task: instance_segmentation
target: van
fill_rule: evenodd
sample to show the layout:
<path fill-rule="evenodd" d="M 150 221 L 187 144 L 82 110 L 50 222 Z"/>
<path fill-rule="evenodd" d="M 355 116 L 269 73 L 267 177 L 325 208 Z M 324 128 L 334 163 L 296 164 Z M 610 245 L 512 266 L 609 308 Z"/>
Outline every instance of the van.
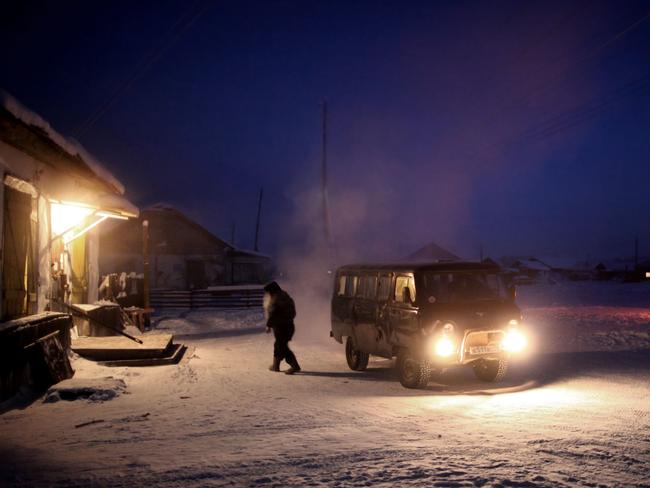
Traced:
<path fill-rule="evenodd" d="M 469 365 L 481 381 L 500 381 L 505 375 L 510 357 L 526 349 L 527 341 L 521 326 L 521 311 L 515 303 L 514 288 L 507 289 L 502 280 L 499 267 L 492 264 L 465 262 L 442 262 L 424 264 L 345 265 L 336 270 L 331 307 L 331 337 L 345 346 L 347 363 L 352 370 L 362 371 L 367 368 L 370 354 L 390 359 L 397 357 L 396 366 L 401 385 L 408 388 L 422 388 L 426 386 L 433 371 L 441 372 L 452 365 Z"/>

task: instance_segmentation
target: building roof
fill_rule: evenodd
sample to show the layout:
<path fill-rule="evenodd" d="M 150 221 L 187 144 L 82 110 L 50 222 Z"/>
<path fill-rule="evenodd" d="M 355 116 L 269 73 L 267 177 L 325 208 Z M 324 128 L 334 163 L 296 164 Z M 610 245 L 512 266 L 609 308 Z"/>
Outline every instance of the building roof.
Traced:
<path fill-rule="evenodd" d="M 350 264 L 339 267 L 337 271 L 368 270 L 379 270 L 403 272 L 428 271 L 437 272 L 450 271 L 448 272 L 459 271 L 482 270 L 500 270 L 498 266 L 492 264 L 475 262 L 461 261 L 447 262 L 412 263 L 408 262 L 388 263 L 381 263 L 371 264 L 367 263 L 355 264 Z"/>
<path fill-rule="evenodd" d="M 89 194 L 85 194 L 81 191 L 75 192 L 79 202 L 96 205 L 103 209 L 115 211 L 128 216 L 135 216 L 139 213 L 137 207 L 123 197 L 125 189 L 121 182 L 100 162 L 76 141 L 62 136 L 44 119 L 24 106 L 9 94 L 0 89 L 0 141 L 52 168 L 58 173 L 83 180 L 93 191 Z"/>
<path fill-rule="evenodd" d="M 246 249 L 238 248 L 234 248 L 231 254 L 244 256 L 248 256 L 269 259 L 272 257 L 268 255 L 260 252 Z"/>
<path fill-rule="evenodd" d="M 163 217 L 180 219 L 203 235 L 208 239 L 228 248 L 233 248 L 233 246 L 211 232 L 194 220 L 189 217 L 184 213 L 170 204 L 162 202 L 160 202 L 144 208 L 141 213 L 141 217 L 144 221 L 153 214 L 162 216 Z"/>
<path fill-rule="evenodd" d="M 524 258 L 520 259 L 517 259 L 515 263 L 515 267 L 529 269 L 539 271 L 549 271 L 552 269 L 547 265 L 535 258 Z"/>
<path fill-rule="evenodd" d="M 443 261 L 453 261 L 460 260 L 461 258 L 433 242 L 431 242 L 406 257 L 406 260 L 410 262 L 420 262 Z"/>

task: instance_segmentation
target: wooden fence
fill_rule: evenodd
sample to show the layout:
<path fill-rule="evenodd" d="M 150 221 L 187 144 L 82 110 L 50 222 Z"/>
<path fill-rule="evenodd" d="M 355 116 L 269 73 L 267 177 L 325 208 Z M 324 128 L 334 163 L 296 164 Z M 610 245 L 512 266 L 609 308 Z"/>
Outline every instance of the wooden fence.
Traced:
<path fill-rule="evenodd" d="M 263 303 L 263 288 L 260 286 L 236 286 L 228 287 L 227 286 L 200 290 L 173 290 L 155 289 L 151 290 L 150 297 L 151 306 L 155 309 L 174 308 L 181 308 L 185 309 L 194 308 L 249 308 L 262 307 Z"/>

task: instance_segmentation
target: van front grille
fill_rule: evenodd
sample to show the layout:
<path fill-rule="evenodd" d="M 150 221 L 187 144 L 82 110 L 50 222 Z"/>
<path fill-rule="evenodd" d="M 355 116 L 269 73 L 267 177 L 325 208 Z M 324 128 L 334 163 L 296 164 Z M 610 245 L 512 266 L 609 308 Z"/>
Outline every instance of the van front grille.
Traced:
<path fill-rule="evenodd" d="M 503 337 L 503 332 L 499 331 L 477 331 L 468 333 L 465 340 L 465 351 L 468 352 L 470 347 L 485 346 L 495 344 L 500 344 Z"/>

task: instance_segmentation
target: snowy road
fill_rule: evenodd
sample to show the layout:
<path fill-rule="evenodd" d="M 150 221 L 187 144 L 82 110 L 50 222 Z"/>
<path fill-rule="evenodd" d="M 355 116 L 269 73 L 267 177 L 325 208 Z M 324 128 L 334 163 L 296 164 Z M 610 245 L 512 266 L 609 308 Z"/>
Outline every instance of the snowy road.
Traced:
<path fill-rule="evenodd" d="M 12 410 L 0 416 L 0 484 L 21 486 L 44 485 L 67 486 L 287 486 L 386 486 L 421 485 L 434 486 L 650 486 L 650 355 L 647 349 L 635 352 L 615 350 L 546 353 L 514 365 L 505 382 L 495 387 L 475 381 L 469 369 L 456 370 L 424 391 L 405 390 L 395 379 L 389 361 L 374 358 L 367 373 L 353 372 L 347 369 L 342 346 L 328 339 L 298 338 L 293 346 L 306 373 L 292 377 L 267 371 L 273 339 L 253 328 L 258 319 L 215 314 L 202 316 L 197 329 L 183 340 L 195 350 L 178 366 L 151 368 L 104 368 L 82 360 L 75 361 L 79 378 L 112 376 L 126 382 L 126 390 L 112 401 L 43 403 L 39 399 L 25 410 Z M 223 325 L 217 333 L 201 332 L 202 328 L 214 328 L 216 322 Z M 569 327 L 566 341 L 553 341 L 568 344 L 576 335 Z M 637 319 L 635 333 L 644 333 L 641 322 Z"/>

